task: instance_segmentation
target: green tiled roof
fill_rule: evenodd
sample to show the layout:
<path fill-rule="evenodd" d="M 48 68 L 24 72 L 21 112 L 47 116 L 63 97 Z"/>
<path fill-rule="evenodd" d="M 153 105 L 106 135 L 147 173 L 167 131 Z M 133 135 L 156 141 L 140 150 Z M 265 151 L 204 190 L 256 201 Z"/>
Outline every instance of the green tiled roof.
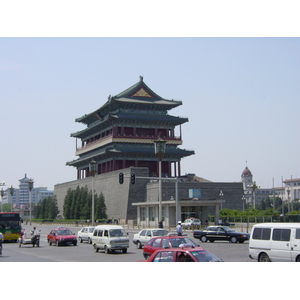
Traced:
<path fill-rule="evenodd" d="M 96 110 L 79 118 L 76 119 L 76 122 L 81 122 L 87 124 L 89 124 L 97 120 L 102 118 L 110 112 L 113 111 L 119 107 L 124 106 L 128 107 L 133 106 L 135 107 L 140 106 L 140 108 L 147 106 L 147 109 L 160 110 L 165 111 L 176 107 L 182 105 L 182 101 L 171 100 L 165 99 L 155 93 L 146 85 L 140 76 L 140 81 L 129 88 L 113 97 L 109 96 L 108 100 L 103 106 Z"/>

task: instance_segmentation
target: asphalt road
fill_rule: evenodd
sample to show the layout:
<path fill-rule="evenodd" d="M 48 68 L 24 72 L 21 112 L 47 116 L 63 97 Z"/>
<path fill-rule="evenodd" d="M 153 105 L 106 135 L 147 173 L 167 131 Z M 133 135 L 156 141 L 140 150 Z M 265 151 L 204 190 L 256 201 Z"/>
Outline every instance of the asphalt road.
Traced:
<path fill-rule="evenodd" d="M 57 247 L 53 245 L 49 246 L 47 242 L 47 235 L 51 229 L 56 228 L 56 226 L 46 225 L 38 225 L 36 229 L 41 230 L 41 234 L 40 247 L 33 247 L 30 245 L 25 245 L 19 248 L 17 243 L 3 243 L 3 249 L 2 256 L 0 256 L 0 262 L 135 262 L 143 259 L 143 250 L 136 247 L 132 242 L 133 234 L 137 232 L 137 230 L 128 230 L 130 241 L 130 246 L 126 254 L 117 251 L 113 254 L 106 254 L 102 251 L 95 253 L 92 245 L 85 243 L 78 243 L 77 246 L 61 246 Z M 185 232 L 189 237 L 202 247 L 214 254 L 225 262 L 255 262 L 248 257 L 248 242 L 241 244 L 238 243 L 234 244 L 224 241 L 209 243 L 211 242 L 203 243 L 198 240 L 192 238 L 192 232 Z M 78 230 L 79 231 L 81 227 L 69 227 L 76 235 Z M 26 225 L 24 227 L 28 233 L 33 226 Z"/>

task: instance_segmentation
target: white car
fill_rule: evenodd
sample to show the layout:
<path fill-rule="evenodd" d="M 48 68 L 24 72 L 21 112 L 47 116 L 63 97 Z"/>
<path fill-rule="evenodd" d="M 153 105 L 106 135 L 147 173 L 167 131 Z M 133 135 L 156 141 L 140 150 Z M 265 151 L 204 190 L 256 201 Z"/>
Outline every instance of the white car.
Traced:
<path fill-rule="evenodd" d="M 200 219 L 196 219 L 192 218 L 193 219 L 187 219 L 181 224 L 183 228 L 187 228 L 188 229 L 192 227 L 196 227 L 201 225 L 201 223 Z"/>
<path fill-rule="evenodd" d="M 83 227 L 79 232 L 78 230 L 77 237 L 80 243 L 84 242 L 82 241 L 87 241 L 90 245 L 92 242 L 92 240 L 93 232 L 95 228 L 96 227 Z"/>
<path fill-rule="evenodd" d="M 169 234 L 168 230 L 167 230 L 160 228 L 152 228 L 150 229 L 144 229 L 142 230 L 138 233 L 133 235 L 133 243 L 137 245 L 137 248 L 141 249 L 148 241 L 154 237 L 161 236 L 166 236 Z"/>

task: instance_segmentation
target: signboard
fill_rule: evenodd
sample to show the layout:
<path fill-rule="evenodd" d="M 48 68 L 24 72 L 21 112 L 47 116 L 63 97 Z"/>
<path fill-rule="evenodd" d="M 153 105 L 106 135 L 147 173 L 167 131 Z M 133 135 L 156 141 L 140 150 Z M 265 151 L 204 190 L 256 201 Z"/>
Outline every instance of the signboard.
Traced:
<path fill-rule="evenodd" d="M 189 189 L 189 198 L 201 198 L 201 189 Z"/>

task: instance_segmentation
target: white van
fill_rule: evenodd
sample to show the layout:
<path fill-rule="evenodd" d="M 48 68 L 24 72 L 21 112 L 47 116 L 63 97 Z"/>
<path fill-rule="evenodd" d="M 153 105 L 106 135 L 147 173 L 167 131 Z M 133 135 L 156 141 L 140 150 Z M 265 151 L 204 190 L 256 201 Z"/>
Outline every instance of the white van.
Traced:
<path fill-rule="evenodd" d="M 249 243 L 249 257 L 257 260 L 260 262 L 268 262 L 272 261 L 277 262 L 286 262 L 290 261 L 295 262 L 300 262 L 300 223 L 263 223 L 254 225 L 251 232 Z"/>
<path fill-rule="evenodd" d="M 98 250 L 104 250 L 106 254 L 107 253 L 110 253 L 115 251 L 116 250 L 122 250 L 124 254 L 125 253 L 127 252 L 127 248 L 129 248 L 129 240 L 128 236 L 122 226 L 116 225 L 100 225 L 95 227 L 94 232 L 93 230 L 92 242 L 95 252 L 98 252 Z"/>

